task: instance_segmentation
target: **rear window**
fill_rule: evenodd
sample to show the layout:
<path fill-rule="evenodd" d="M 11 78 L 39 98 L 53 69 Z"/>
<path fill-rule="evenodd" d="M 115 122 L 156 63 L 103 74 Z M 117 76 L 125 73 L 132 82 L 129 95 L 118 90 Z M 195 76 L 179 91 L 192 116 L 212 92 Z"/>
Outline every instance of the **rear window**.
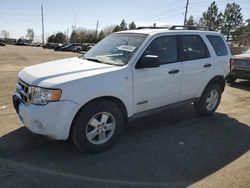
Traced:
<path fill-rule="evenodd" d="M 228 52 L 225 44 L 223 39 L 219 36 L 213 35 L 208 35 L 205 37 L 207 37 L 215 51 L 217 56 L 224 56 L 228 55 Z"/>

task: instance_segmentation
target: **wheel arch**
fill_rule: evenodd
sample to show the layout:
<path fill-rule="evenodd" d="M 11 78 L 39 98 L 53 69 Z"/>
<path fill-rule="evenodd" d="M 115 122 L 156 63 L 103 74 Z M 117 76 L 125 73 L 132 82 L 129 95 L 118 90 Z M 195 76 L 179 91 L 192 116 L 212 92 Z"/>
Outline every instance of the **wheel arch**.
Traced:
<path fill-rule="evenodd" d="M 220 75 L 216 75 L 218 76 L 213 77 L 207 84 L 203 91 L 204 92 L 208 86 L 214 83 L 220 84 L 218 85 L 221 87 L 221 91 L 223 92 L 225 87 L 225 83 L 226 84 L 224 76 Z"/>
<path fill-rule="evenodd" d="M 93 103 L 97 103 L 101 101 L 109 101 L 115 103 L 120 109 L 123 115 L 125 123 L 128 119 L 128 114 L 127 109 L 123 101 L 120 99 L 116 97 L 110 96 L 101 96 L 103 97 L 99 97 L 92 99 L 80 107 L 76 114 L 75 115 L 72 122 L 70 126 L 70 130 L 69 134 L 71 138 L 72 130 L 72 128 L 76 118 L 80 111 L 84 110 L 87 106 Z"/>

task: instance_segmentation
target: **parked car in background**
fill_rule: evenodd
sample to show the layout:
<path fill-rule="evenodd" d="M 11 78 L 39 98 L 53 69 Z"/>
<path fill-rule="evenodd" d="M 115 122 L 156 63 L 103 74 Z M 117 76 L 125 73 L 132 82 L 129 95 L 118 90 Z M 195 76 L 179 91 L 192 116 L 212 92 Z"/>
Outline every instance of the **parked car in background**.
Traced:
<path fill-rule="evenodd" d="M 246 79 L 250 80 L 250 47 L 245 53 L 237 55 L 232 56 L 232 57 L 230 60 L 230 72 L 227 78 L 227 82 L 230 83 L 232 83 L 236 81 L 236 79 L 240 78 L 241 79 Z"/>
<path fill-rule="evenodd" d="M 78 53 L 82 51 L 83 51 L 83 49 L 82 45 L 76 45 L 78 46 L 74 46 L 72 49 L 73 52 L 78 52 Z"/>
<path fill-rule="evenodd" d="M 0 42 L 0 46 L 5 46 L 6 44 L 4 42 Z"/>
<path fill-rule="evenodd" d="M 53 49 L 55 45 L 54 43 L 47 43 L 42 46 L 44 49 Z"/>
<path fill-rule="evenodd" d="M 54 50 L 56 51 L 60 51 L 62 47 L 68 45 L 66 44 L 59 43 L 54 45 Z"/>
<path fill-rule="evenodd" d="M 27 39 L 18 39 L 16 45 L 25 46 L 27 46 L 31 45 L 31 41 Z"/>
<path fill-rule="evenodd" d="M 79 46 L 80 48 L 81 44 L 82 43 L 69 43 L 69 44 L 61 48 L 61 51 L 73 51 L 73 48 L 77 46 Z"/>

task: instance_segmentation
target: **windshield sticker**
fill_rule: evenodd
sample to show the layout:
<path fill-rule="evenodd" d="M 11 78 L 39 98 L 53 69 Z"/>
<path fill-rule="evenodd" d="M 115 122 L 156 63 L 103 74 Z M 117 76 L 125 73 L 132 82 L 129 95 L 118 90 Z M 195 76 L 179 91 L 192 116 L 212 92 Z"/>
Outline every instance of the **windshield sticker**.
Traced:
<path fill-rule="evenodd" d="M 122 46 L 118 46 L 117 49 L 124 51 L 133 52 L 136 48 L 137 47 L 126 45 L 120 45 Z"/>

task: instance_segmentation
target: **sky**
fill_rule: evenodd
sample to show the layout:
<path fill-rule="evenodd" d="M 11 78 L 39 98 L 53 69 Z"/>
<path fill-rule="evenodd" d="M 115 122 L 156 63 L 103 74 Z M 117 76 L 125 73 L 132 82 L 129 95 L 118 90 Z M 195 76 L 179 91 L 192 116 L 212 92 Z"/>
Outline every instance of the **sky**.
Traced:
<path fill-rule="evenodd" d="M 127 0 L 62 0 L 0 0 L 0 30 L 7 30 L 10 34 L 10 38 L 16 38 L 25 37 L 27 28 L 33 28 L 35 35 L 35 41 L 41 41 L 42 27 L 41 20 L 41 5 L 43 5 L 45 36 L 46 37 L 59 31 L 71 33 L 73 26 L 90 29 L 96 29 L 97 21 L 98 19 L 98 31 L 105 27 L 110 25 L 119 24 L 124 18 L 127 23 L 134 21 L 137 26 L 152 26 L 155 22 L 157 26 L 172 25 L 183 25 L 186 2 L 187 0 Z M 202 16 L 202 12 L 206 11 L 212 0 L 189 0 L 188 12 L 187 17 L 193 15 L 195 20 L 197 20 Z M 218 6 L 220 11 L 224 11 L 226 4 L 234 2 L 241 6 L 244 20 L 250 18 L 250 0 L 214 0 Z"/>

